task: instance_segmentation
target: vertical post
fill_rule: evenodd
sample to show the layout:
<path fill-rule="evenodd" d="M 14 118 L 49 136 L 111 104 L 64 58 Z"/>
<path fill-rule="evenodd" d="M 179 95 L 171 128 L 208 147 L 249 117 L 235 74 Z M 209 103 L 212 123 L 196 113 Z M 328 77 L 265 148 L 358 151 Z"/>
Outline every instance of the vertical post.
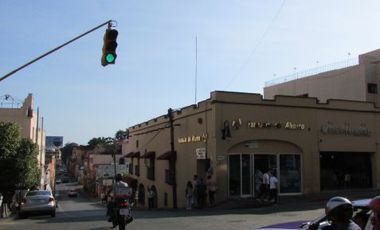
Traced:
<path fill-rule="evenodd" d="M 116 164 L 116 144 L 115 142 L 115 147 L 113 151 L 113 152 L 112 156 L 113 154 L 114 170 L 113 185 L 114 196 L 115 198 L 117 194 L 116 194 L 117 192 L 115 188 L 116 188 L 116 177 L 117 173 Z"/>
<path fill-rule="evenodd" d="M 174 140 L 174 136 L 173 113 L 172 115 L 173 111 L 170 107 L 168 110 L 169 123 L 170 133 L 170 152 L 171 150 L 172 154 L 169 160 L 169 167 L 170 173 L 172 177 L 172 183 L 173 203 L 173 208 L 177 208 L 177 193 L 176 174 L 176 155 L 172 153 L 174 153 L 175 151 Z"/>

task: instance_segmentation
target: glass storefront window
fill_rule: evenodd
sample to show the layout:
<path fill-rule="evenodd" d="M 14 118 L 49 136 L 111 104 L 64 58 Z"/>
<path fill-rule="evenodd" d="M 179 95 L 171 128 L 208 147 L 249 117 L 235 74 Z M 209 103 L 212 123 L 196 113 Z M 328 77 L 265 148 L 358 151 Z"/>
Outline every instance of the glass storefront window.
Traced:
<path fill-rule="evenodd" d="M 300 155 L 290 154 L 281 154 L 280 157 L 280 176 L 279 180 L 280 184 L 280 192 L 283 193 L 300 193 L 301 191 L 301 176 Z"/>

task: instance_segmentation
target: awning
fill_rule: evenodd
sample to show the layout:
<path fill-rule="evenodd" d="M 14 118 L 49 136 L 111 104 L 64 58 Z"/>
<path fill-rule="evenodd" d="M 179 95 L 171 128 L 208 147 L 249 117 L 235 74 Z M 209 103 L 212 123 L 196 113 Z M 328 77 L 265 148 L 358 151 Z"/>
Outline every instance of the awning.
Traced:
<path fill-rule="evenodd" d="M 155 158 L 155 152 L 153 151 L 149 151 L 151 152 L 146 152 L 140 157 L 143 158 Z"/>
<path fill-rule="evenodd" d="M 176 158 L 176 151 L 169 151 L 157 157 L 157 160 L 169 160 L 174 158 L 175 160 Z"/>
<path fill-rule="evenodd" d="M 140 157 L 140 152 L 131 152 L 129 153 L 124 157 L 127 158 Z"/>

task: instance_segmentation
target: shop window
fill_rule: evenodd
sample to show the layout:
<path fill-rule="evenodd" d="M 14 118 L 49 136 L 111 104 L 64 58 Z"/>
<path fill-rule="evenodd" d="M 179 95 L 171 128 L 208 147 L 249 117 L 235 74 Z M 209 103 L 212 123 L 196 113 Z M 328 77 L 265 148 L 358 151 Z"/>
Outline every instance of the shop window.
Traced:
<path fill-rule="evenodd" d="M 280 192 L 283 193 L 300 193 L 301 191 L 301 166 L 300 155 L 288 154 L 281 154 L 280 157 Z"/>
<path fill-rule="evenodd" d="M 368 93 L 375 94 L 377 94 L 378 90 L 377 89 L 377 84 L 373 83 L 368 83 L 367 86 Z"/>
<path fill-rule="evenodd" d="M 119 164 L 123 164 L 124 166 L 125 162 L 125 158 L 119 158 Z"/>
<path fill-rule="evenodd" d="M 347 189 L 372 188 L 372 171 L 371 158 L 369 153 L 335 152 L 320 152 L 320 180 L 321 190 L 332 190 Z"/>

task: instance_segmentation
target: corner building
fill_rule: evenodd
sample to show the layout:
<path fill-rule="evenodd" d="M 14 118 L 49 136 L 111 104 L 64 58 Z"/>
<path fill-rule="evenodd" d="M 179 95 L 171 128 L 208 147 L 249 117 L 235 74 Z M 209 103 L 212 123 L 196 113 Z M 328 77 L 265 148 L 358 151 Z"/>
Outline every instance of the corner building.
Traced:
<path fill-rule="evenodd" d="M 197 104 L 172 112 L 173 122 L 173 136 L 171 132 L 169 115 L 164 115 L 129 128 L 129 138 L 123 145 L 123 153 L 128 160 L 130 174 L 129 179 L 137 192 L 138 206 L 148 207 L 147 188 L 152 188 L 155 192 L 154 206 L 160 208 L 185 207 L 185 188 L 187 181 L 192 181 L 194 173 L 205 180 L 207 175 L 211 173 L 218 186 L 216 197 L 217 202 L 232 198 L 254 197 L 256 193 L 255 175 L 258 170 L 262 172 L 272 169 L 279 178 L 279 194 L 316 194 L 322 191 L 331 191 L 343 189 L 380 188 L 379 176 L 380 152 L 378 145 L 380 129 L 380 109 L 375 107 L 374 103 L 343 100 L 331 100 L 321 103 L 315 98 L 287 96 L 275 96 L 274 99 L 266 100 L 259 94 L 215 91 L 211 93 L 210 98 Z M 173 139 L 174 152 L 171 145 Z"/>

